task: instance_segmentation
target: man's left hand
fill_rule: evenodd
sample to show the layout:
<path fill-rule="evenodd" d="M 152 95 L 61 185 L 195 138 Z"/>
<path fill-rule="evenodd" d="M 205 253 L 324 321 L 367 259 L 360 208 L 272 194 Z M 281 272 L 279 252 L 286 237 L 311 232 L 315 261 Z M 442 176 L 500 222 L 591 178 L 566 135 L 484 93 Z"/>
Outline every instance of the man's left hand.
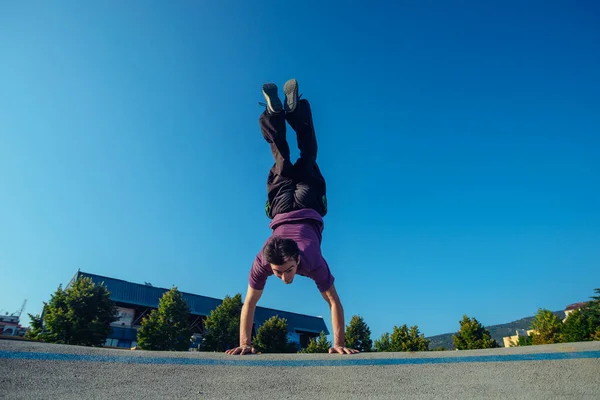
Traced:
<path fill-rule="evenodd" d="M 335 346 L 329 349 L 329 354 L 337 353 L 342 354 L 352 354 L 359 353 L 359 351 L 354 349 L 349 348 L 342 346 Z"/>

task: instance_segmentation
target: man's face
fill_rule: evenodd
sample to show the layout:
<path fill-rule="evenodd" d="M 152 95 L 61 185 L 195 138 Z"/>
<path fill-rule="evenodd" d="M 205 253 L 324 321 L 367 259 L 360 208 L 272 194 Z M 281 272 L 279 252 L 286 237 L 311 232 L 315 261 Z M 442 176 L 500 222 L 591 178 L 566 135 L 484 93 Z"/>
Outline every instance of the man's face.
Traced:
<path fill-rule="evenodd" d="M 273 272 L 277 278 L 281 279 L 287 284 L 291 284 L 297 271 L 298 263 L 295 259 L 286 261 L 283 265 L 270 264 Z"/>

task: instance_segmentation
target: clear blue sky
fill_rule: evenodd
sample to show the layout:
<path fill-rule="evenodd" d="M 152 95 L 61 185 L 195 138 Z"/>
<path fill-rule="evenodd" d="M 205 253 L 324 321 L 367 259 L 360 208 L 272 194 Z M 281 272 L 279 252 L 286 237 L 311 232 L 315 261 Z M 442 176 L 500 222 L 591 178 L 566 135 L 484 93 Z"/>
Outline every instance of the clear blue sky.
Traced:
<path fill-rule="evenodd" d="M 600 43 L 599 6 L 594 1 L 482 2 L 365 2 L 358 4 L 311 1 L 298 2 L 264 1 L 3 2 L 0 16 L 0 308 L 13 313 L 27 297 L 27 312 L 37 313 L 61 282 L 64 286 L 78 270 L 221 298 L 246 291 L 250 264 L 270 233 L 264 211 L 267 172 L 274 161 L 258 127 L 262 83 L 298 78 L 303 96 L 312 102 L 319 145 L 319 163 L 328 183 L 329 213 L 325 220 L 323 251 L 332 269 L 348 322 L 355 313 L 364 317 L 376 339 L 395 325 L 417 325 L 426 336 L 456 331 L 464 313 L 489 326 L 535 314 L 539 307 L 558 311 L 571 303 L 587 300 L 600 285 Z M 323 317 L 331 330 L 329 309 L 312 281 L 300 276 L 291 287 L 271 277 L 259 305 Z M 293 156 L 297 158 L 294 135 L 290 134 Z"/>

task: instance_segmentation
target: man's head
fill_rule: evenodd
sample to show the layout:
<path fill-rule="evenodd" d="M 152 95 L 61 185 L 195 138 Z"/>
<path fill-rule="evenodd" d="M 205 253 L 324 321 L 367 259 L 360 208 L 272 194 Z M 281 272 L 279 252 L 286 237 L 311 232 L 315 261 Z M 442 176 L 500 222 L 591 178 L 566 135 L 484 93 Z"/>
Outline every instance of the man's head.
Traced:
<path fill-rule="evenodd" d="M 281 279 L 287 284 L 292 283 L 298 267 L 299 261 L 299 249 L 297 244 L 294 240 L 286 239 L 276 236 L 272 236 L 267 242 L 263 251 L 264 256 L 266 260 L 270 265 L 273 272 L 277 278 Z"/>

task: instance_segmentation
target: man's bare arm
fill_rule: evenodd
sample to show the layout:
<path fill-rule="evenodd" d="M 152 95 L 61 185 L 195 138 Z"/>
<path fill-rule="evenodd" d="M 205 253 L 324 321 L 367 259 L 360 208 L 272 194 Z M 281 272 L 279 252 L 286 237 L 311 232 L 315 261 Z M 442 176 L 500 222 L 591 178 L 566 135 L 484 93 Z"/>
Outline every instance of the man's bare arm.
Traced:
<path fill-rule="evenodd" d="M 323 297 L 329 305 L 332 318 L 332 324 L 334 336 L 334 345 L 329 351 L 329 353 L 353 354 L 359 351 L 345 347 L 345 333 L 344 310 L 334 285 L 332 285 L 330 289 L 321 293 Z"/>
<path fill-rule="evenodd" d="M 240 346 L 236 348 L 226 351 L 226 353 L 234 355 L 238 354 L 255 353 L 255 349 L 252 347 L 251 336 L 255 310 L 259 299 L 264 291 L 253 289 L 249 284 L 246 297 L 241 311 L 240 322 Z"/>
<path fill-rule="evenodd" d="M 263 291 L 254 289 L 249 285 L 248 288 L 246 298 L 242 308 L 240 324 L 240 345 L 251 345 L 251 338 L 252 328 L 256 306 L 259 300 L 262 295 Z"/>

